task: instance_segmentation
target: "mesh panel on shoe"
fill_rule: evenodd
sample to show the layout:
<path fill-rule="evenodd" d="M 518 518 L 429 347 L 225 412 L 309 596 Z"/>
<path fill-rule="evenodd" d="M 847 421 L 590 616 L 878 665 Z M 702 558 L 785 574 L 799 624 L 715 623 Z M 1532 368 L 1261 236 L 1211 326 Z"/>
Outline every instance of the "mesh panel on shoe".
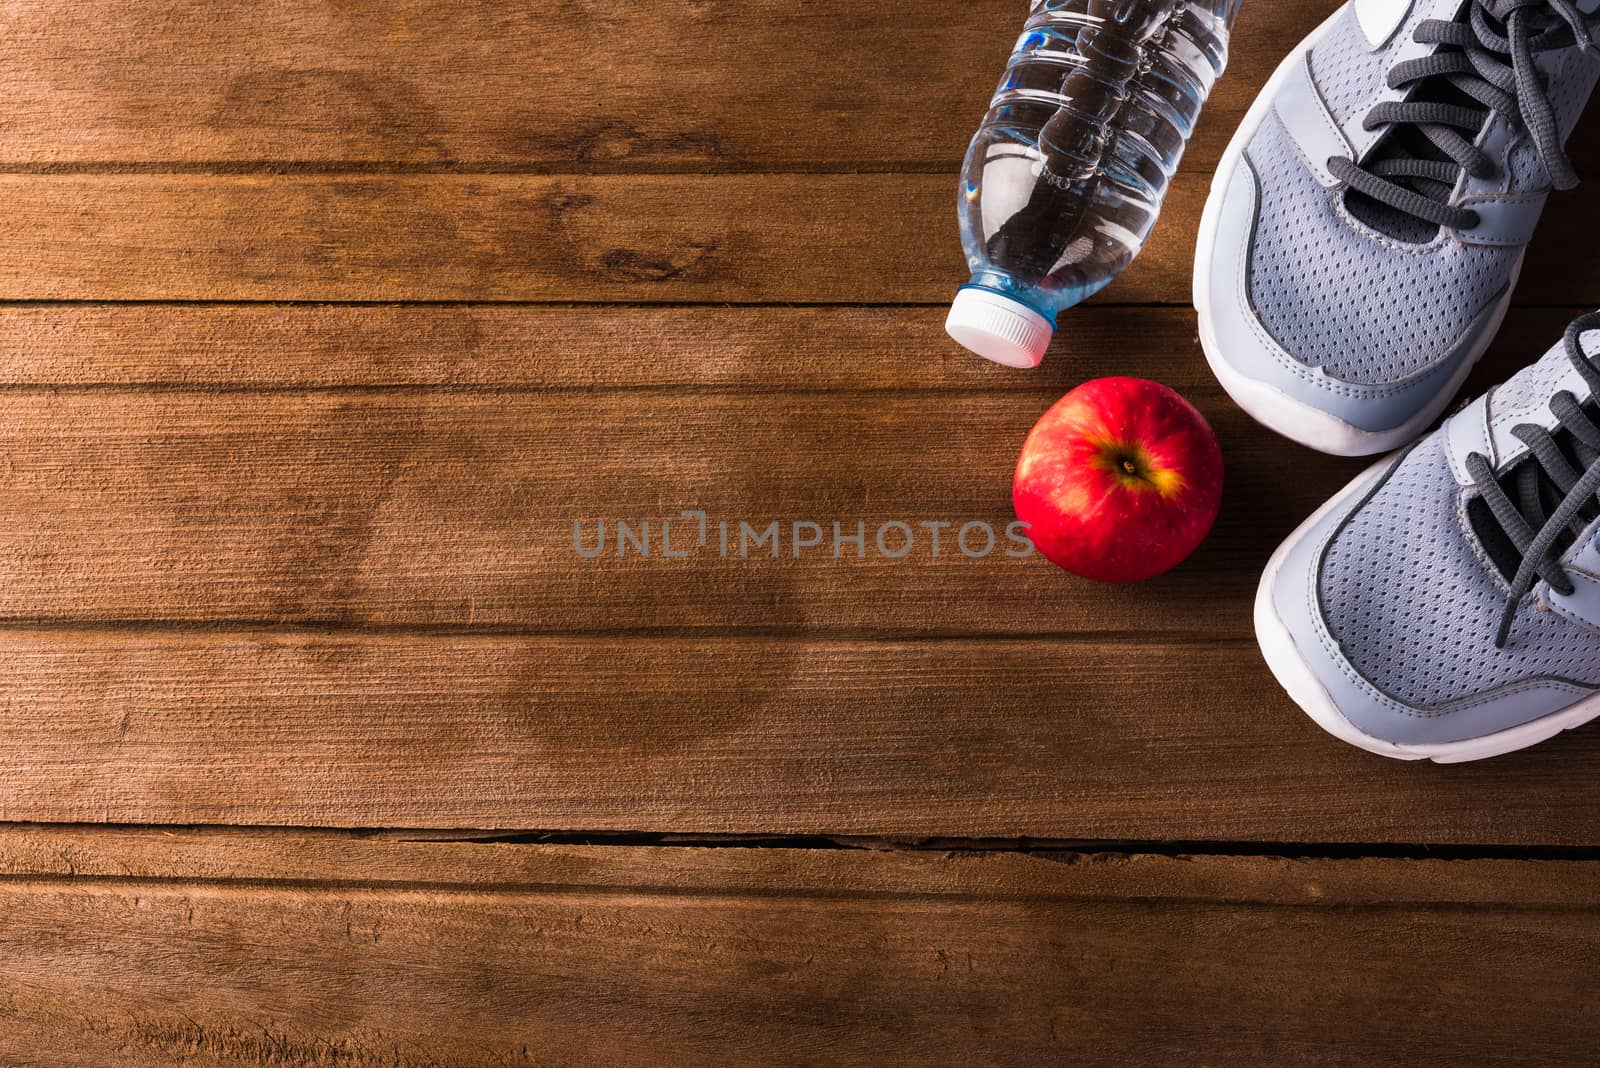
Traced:
<path fill-rule="evenodd" d="M 1549 188 L 1551 183 L 1548 175 L 1531 141 L 1524 140 L 1518 143 L 1509 154 L 1510 188 L 1517 192 L 1530 192 Z"/>
<path fill-rule="evenodd" d="M 1333 198 L 1303 165 L 1280 120 L 1274 115 L 1264 123 L 1247 151 L 1261 188 L 1258 227 L 1250 264 L 1251 298 L 1264 326 L 1286 351 L 1308 366 L 1319 366 L 1338 379 L 1365 384 L 1392 382 L 1417 373 L 1441 359 L 1508 282 L 1518 250 L 1461 245 L 1448 239 L 1414 249 L 1396 248 L 1357 230 L 1336 213 Z"/>
<path fill-rule="evenodd" d="M 1493 582 L 1491 569 L 1474 553 L 1457 513 L 1456 486 L 1438 434 L 1420 444 L 1381 488 L 1344 527 L 1328 550 L 1319 582 L 1324 619 L 1352 665 L 1373 684 L 1403 702 L 1420 707 L 1439 706 L 1526 678 L 1551 677 L 1600 686 L 1600 639 L 1546 611 L 1519 612 L 1506 648 L 1495 649 L 1494 638 L 1504 604 L 1504 589 Z"/>
<path fill-rule="evenodd" d="M 1358 112 L 1365 111 L 1384 88 L 1390 59 L 1386 51 L 1373 52 L 1356 17 L 1353 6 L 1347 5 L 1336 23 L 1309 53 L 1312 77 L 1331 115 L 1342 125 Z"/>

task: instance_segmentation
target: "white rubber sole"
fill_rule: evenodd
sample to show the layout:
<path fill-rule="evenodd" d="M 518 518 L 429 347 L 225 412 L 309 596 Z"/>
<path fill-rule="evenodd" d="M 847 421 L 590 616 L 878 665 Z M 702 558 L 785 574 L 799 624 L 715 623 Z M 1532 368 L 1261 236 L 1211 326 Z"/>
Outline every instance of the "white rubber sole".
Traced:
<path fill-rule="evenodd" d="M 1254 608 L 1254 621 L 1258 644 L 1273 676 L 1296 704 L 1324 731 L 1356 747 L 1381 756 L 1410 761 L 1427 759 L 1440 764 L 1469 762 L 1507 754 L 1537 744 L 1600 717 L 1600 694 L 1592 695 L 1567 708 L 1537 720 L 1477 738 L 1434 744 L 1397 744 L 1368 735 L 1344 716 L 1306 662 L 1274 607 L 1271 591 L 1287 557 L 1324 517 L 1357 494 L 1366 491 L 1374 474 L 1385 469 L 1394 457 L 1386 457 L 1365 470 L 1292 533 L 1271 557 L 1258 587 Z"/>
<path fill-rule="evenodd" d="M 1362 456 L 1391 451 L 1417 438 L 1443 413 L 1491 342 L 1506 315 L 1521 267 L 1520 257 L 1506 292 L 1496 305 L 1482 343 L 1473 351 L 1429 404 L 1399 427 L 1383 431 L 1367 431 L 1295 398 L 1270 385 L 1241 374 L 1223 359 L 1210 306 L 1210 266 L 1213 261 L 1225 194 L 1251 140 L 1270 113 L 1279 90 L 1293 74 L 1296 67 L 1344 13 L 1341 7 L 1288 54 L 1255 100 L 1220 159 L 1202 214 L 1193 275 L 1193 299 L 1198 314 L 1200 342 L 1210 369 L 1231 398 L 1256 421 L 1284 437 L 1321 452 L 1344 456 Z"/>

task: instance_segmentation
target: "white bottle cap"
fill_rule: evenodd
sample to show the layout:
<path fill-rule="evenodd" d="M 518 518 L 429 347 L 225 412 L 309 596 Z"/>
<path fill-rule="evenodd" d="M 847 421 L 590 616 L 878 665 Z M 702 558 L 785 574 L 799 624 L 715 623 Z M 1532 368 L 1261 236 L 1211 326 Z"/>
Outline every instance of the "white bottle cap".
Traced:
<path fill-rule="evenodd" d="M 992 290 L 969 286 L 959 291 L 952 305 L 946 324 L 947 333 L 956 341 L 975 353 L 1002 365 L 1021 368 L 1032 368 L 1039 365 L 1055 331 L 1048 319 L 1021 303 Z"/>

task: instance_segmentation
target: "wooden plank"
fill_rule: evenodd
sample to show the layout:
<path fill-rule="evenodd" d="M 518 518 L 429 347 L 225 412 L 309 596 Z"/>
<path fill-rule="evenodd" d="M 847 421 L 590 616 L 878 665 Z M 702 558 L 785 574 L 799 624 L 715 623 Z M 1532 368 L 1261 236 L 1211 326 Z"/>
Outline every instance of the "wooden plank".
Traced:
<path fill-rule="evenodd" d="M 683 389 L 749 392 L 896 390 L 1064 391 L 1083 377 L 1122 373 L 1131 360 L 1161 354 L 1162 367 L 1197 367 L 1202 358 L 1192 311 L 1165 307 L 1092 307 L 1076 313 L 1047 364 L 1033 374 L 1021 374 L 966 354 L 943 331 L 944 316 L 927 307 L 778 307 L 650 306 L 605 308 L 559 305 L 397 305 L 25 304 L 0 307 L 0 386 L 142 386 L 195 388 L 318 389 L 372 386 L 502 390 Z M 1534 324 L 1552 339 L 1576 312 L 1515 310 L 1507 335 Z"/>
<path fill-rule="evenodd" d="M 947 176 L 872 174 L 865 175 L 595 176 L 562 177 L 494 175 L 212 177 L 152 175 L 0 175 L 0 299 L 729 301 L 874 302 L 949 298 L 965 278 L 955 227 L 955 181 Z"/>
<path fill-rule="evenodd" d="M 955 180 L 938 174 L 557 176 L 494 175 L 212 176 L 121 174 L 70 175 L 0 174 L 0 300 L 594 301 L 752 303 L 946 303 L 965 277 L 954 218 Z M 1543 304 L 1600 305 L 1600 263 L 1586 253 L 1600 241 L 1600 215 L 1582 210 L 1581 196 L 1555 198 L 1528 260 L 1522 291 Z M 1144 254 L 1100 301 L 1188 303 L 1197 223 L 1209 179 L 1191 172 L 1174 184 L 1166 212 Z"/>
<path fill-rule="evenodd" d="M 1022 25 L 1024 10 L 1008 0 L 930 0 L 916 6 L 772 0 L 713 5 L 679 0 L 643 5 L 579 2 L 509 5 L 483 0 L 441 6 L 422 0 L 358 0 L 334 5 L 258 3 L 221 8 L 204 0 L 114 0 L 88 5 L 45 0 L 11 0 L 0 14 L 8 51 L 0 81 L 9 119 L 0 133 L 0 166 L 75 167 L 115 164 L 410 166 L 455 168 L 780 169 L 957 167 Z M 1249 9 L 1238 30 L 1231 69 L 1207 109 L 1190 162 L 1208 167 L 1279 57 L 1336 6 L 1335 0 L 1282 1 Z"/>
<path fill-rule="evenodd" d="M 319 389 L 380 386 L 502 390 L 675 389 L 758 391 L 934 390 L 1063 392 L 1085 379 L 1131 371 L 1170 380 L 1189 388 L 1203 380 L 1194 314 L 1179 308 L 1095 306 L 1074 310 L 1043 367 L 1024 375 L 969 356 L 945 336 L 942 316 L 925 307 L 764 307 L 649 306 L 604 310 L 578 306 L 478 305 L 406 305 L 0 304 L 0 386 L 135 386 L 244 389 Z M 1487 388 L 1538 355 L 1583 308 L 1514 308 L 1467 392 Z"/>
<path fill-rule="evenodd" d="M 1201 364 L 1190 362 L 1177 382 L 1215 422 L 1232 466 L 1222 521 L 1202 551 L 1170 576 L 1136 587 L 1105 587 L 1070 578 L 1008 539 L 1011 475 L 1019 442 L 1058 393 L 995 393 L 787 394 L 362 390 L 271 393 L 26 389 L 0 395 L 0 621 L 204 621 L 596 631 L 683 630 L 901 634 L 1056 633 L 1079 630 L 1244 637 L 1249 633 L 1248 592 L 1277 540 L 1362 465 L 1288 448 L 1225 401 Z M 651 522 L 650 556 L 620 539 L 619 522 L 636 534 Z M 662 523 L 674 519 L 672 552 L 688 555 L 666 559 Z M 702 545 L 687 510 L 708 513 Z M 955 539 L 965 523 L 987 524 L 969 531 L 966 552 Z M 936 557 L 929 524 L 946 523 Z M 866 534 L 861 546 L 833 540 L 839 535 Z M 1218 603 L 1236 604 L 1240 611 L 1219 618 Z"/>
<path fill-rule="evenodd" d="M 1594 1015 L 1571 1009 L 1594 993 L 1593 957 L 1600 947 L 1593 864 L 1287 861 L 1253 858 L 1094 858 L 1066 864 L 1028 857 L 855 856 L 829 852 L 588 850 L 515 847 L 522 885 L 484 889 L 437 883 L 438 873 L 507 865 L 477 856 L 509 847 L 453 846 L 442 864 L 419 848 L 365 845 L 386 855 L 357 867 L 410 865 L 410 884 L 343 888 L 197 878 L 188 864 L 155 876 L 1 879 L 0 1055 L 17 1064 L 110 1062 L 125 1066 L 250 1064 L 387 1066 L 663 1063 L 998 1064 L 1243 1064 L 1568 1063 L 1585 1058 L 1598 1034 Z M 275 843 L 282 871 L 295 870 L 296 842 Z M 58 848 L 78 855 L 86 847 L 69 836 Z"/>
<path fill-rule="evenodd" d="M 1322 735 L 1279 691 L 1250 643 L 1186 644 L 1152 640 L 873 642 L 755 639 L 626 639 L 268 633 L 185 634 L 0 630 L 7 679 L 0 711 L 0 820 L 26 821 L 647 832 L 656 833 L 1030 839 L 1325 841 L 1600 846 L 1600 823 L 1585 788 L 1600 771 L 1600 730 L 1580 731 L 1527 753 L 1461 768 L 1404 765 L 1366 755 Z"/>
<path fill-rule="evenodd" d="M 773 307 L 647 306 L 605 309 L 556 305 L 397 305 L 23 304 L 0 307 L 0 386 L 100 385 L 264 389 L 392 386 L 514 390 L 670 388 L 753 391 L 804 390 L 1040 390 L 1094 372 L 1109 374 L 1126 365 L 1128 352 L 1164 354 L 1172 363 L 1201 358 L 1192 312 L 1173 308 L 1086 308 L 1048 365 L 1035 375 L 1017 374 L 966 354 L 943 333 L 943 315 L 924 307 Z"/>
<path fill-rule="evenodd" d="M 260 4 L 223 10 L 201 0 L 152 5 L 146 0 L 69 5 L 52 0 L 13 0 L 2 13 L 9 58 L 0 75 L 10 120 L 0 132 L 0 167 L 64 169 L 123 165 L 688 171 L 957 168 L 1021 25 L 1019 10 L 1006 0 L 932 0 L 912 8 L 833 1 L 798 4 L 766 0 L 714 7 L 677 0 L 640 8 L 595 2 L 512 6 L 477 0 L 440 7 L 421 0 L 368 0 L 331 7 Z M 1207 171 L 1283 54 L 1337 7 L 1337 0 L 1281 0 L 1248 8 L 1237 26 L 1227 74 L 1207 105 L 1185 165 Z M 1579 135 L 1572 146 L 1586 170 L 1594 167 L 1593 138 Z"/>

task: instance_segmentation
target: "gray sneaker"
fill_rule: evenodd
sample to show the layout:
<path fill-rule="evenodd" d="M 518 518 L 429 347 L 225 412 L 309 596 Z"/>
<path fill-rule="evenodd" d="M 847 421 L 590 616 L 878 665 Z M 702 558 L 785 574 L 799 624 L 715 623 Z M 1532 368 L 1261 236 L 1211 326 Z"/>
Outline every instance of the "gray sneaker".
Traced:
<path fill-rule="evenodd" d="M 1548 192 L 1577 184 L 1563 149 L 1600 76 L 1592 0 L 1357 0 L 1341 9 L 1288 57 L 1250 110 L 1219 165 L 1200 228 L 1193 289 L 1205 355 L 1221 383 L 1246 412 L 1281 434 L 1328 453 L 1355 455 L 1386 451 L 1412 441 L 1441 413 L 1496 333 Z"/>
<path fill-rule="evenodd" d="M 1537 362 L 1471 404 L 1413 447 L 1370 468 L 1295 531 L 1273 556 L 1261 581 L 1255 608 L 1256 634 L 1270 668 L 1293 699 L 1325 730 L 1359 747 L 1390 757 L 1455 762 L 1485 758 L 1532 745 L 1600 715 L 1600 405 L 1600 317 L 1600 311 L 1573 322 L 1562 342 Z"/>

